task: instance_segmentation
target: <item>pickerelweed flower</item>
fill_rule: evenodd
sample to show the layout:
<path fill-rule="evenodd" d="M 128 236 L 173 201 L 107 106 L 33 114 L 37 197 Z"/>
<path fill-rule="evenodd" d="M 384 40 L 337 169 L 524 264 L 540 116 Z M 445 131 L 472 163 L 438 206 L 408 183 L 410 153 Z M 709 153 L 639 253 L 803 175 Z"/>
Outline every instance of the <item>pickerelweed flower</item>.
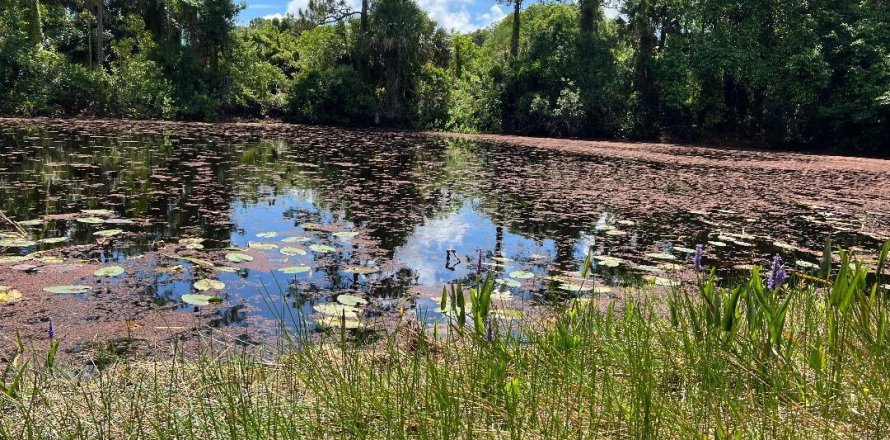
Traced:
<path fill-rule="evenodd" d="M 55 331 L 54 324 L 52 320 L 50 320 L 48 326 L 48 336 L 50 340 L 54 340 L 55 338 Z"/>
<path fill-rule="evenodd" d="M 490 315 L 486 321 L 486 333 L 483 339 L 487 342 L 492 342 L 494 339 L 494 331 L 492 323 L 492 319 Z"/>
<path fill-rule="evenodd" d="M 768 289 L 773 290 L 777 289 L 784 284 L 788 277 L 787 273 L 782 266 L 782 260 L 779 255 L 775 255 L 772 262 L 770 276 L 767 282 Z"/>
<path fill-rule="evenodd" d="M 693 259 L 693 266 L 695 271 L 703 271 L 702 261 L 703 249 L 703 244 L 696 244 L 695 251 Z"/>

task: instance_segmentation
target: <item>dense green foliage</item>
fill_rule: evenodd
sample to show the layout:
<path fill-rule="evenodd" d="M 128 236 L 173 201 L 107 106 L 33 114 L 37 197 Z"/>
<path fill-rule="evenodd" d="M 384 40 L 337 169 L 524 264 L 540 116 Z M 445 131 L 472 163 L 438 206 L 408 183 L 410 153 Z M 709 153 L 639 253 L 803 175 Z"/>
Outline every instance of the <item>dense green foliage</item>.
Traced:
<path fill-rule="evenodd" d="M 254 21 L 245 27 L 235 24 L 239 8 L 230 0 L 0 0 L 0 113 L 14 115 L 82 115 L 213 120 L 223 117 L 275 117 L 311 123 L 391 126 L 536 135 L 690 140 L 739 139 L 784 146 L 810 146 L 842 151 L 887 153 L 890 121 L 890 5 L 874 0 L 829 2 L 690 0 L 619 0 L 617 18 L 606 18 L 600 1 L 530 3 L 503 1 L 514 13 L 493 27 L 468 34 L 446 33 L 412 0 L 376 0 L 363 2 L 368 8 L 352 10 L 340 0 L 313 0 L 301 17 Z"/>

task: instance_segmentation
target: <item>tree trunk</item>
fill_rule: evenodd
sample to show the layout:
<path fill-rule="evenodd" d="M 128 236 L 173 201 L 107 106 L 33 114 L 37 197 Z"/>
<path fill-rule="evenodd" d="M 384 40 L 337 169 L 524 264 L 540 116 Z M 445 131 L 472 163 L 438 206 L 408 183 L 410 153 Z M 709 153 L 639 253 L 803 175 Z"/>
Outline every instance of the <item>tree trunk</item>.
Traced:
<path fill-rule="evenodd" d="M 361 12 L 360 19 L 360 30 L 362 33 L 366 33 L 368 29 L 368 18 L 369 0 L 362 0 Z"/>
<path fill-rule="evenodd" d="M 97 33 L 96 46 L 97 65 L 100 69 L 104 64 L 104 0 L 98 0 L 96 5 Z"/>
<path fill-rule="evenodd" d="M 515 60 L 518 56 L 519 43 L 520 29 L 520 16 L 521 10 L 522 0 L 513 0 L 514 5 L 513 24 L 511 40 L 510 55 L 512 60 Z"/>

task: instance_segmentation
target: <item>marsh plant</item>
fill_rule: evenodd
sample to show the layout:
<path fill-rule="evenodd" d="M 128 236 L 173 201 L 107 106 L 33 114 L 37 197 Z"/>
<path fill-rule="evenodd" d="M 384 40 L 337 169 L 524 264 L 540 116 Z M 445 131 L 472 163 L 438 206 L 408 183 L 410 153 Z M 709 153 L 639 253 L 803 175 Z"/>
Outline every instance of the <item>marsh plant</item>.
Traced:
<path fill-rule="evenodd" d="M 453 331 L 443 338 L 427 338 L 421 331 L 419 344 L 406 343 L 403 332 L 395 332 L 371 346 L 324 340 L 286 346 L 275 357 L 208 353 L 185 357 L 179 352 L 166 362 L 118 362 L 91 376 L 55 365 L 23 361 L 25 355 L 10 363 L 3 378 L 1 437 L 13 438 L 603 438 L 887 438 L 890 427 L 890 332 L 885 267 L 890 245 L 885 244 L 875 261 L 867 262 L 846 251 L 828 252 L 821 268 L 808 274 L 785 269 L 777 258 L 767 272 L 756 266 L 743 280 L 722 283 L 716 271 L 701 272 L 699 281 L 657 296 L 629 295 L 632 299 L 603 306 L 573 299 L 553 315 L 519 324 L 511 332 L 497 332 L 498 316 L 491 312 L 492 276 L 479 277 L 466 302 L 464 287 L 457 283 L 444 291 L 442 305 L 451 314 Z"/>

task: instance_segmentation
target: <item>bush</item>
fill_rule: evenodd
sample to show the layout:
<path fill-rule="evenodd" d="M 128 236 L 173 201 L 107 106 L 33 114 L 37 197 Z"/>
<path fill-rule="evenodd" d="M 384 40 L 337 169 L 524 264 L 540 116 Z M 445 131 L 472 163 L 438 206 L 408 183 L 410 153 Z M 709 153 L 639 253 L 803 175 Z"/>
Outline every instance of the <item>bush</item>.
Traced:
<path fill-rule="evenodd" d="M 91 69 L 78 64 L 74 64 L 62 59 L 57 59 L 52 71 L 48 91 L 48 100 L 47 105 L 52 115 L 77 116 L 86 114 L 91 115 L 103 114 L 108 102 L 111 88 L 108 75 L 102 69 Z"/>
<path fill-rule="evenodd" d="M 296 78 L 288 95 L 289 118 L 301 123 L 358 126 L 366 126 L 374 123 L 377 107 L 373 91 L 353 68 L 346 66 L 342 66 L 335 69 L 326 71 L 310 70 L 303 73 Z"/>

